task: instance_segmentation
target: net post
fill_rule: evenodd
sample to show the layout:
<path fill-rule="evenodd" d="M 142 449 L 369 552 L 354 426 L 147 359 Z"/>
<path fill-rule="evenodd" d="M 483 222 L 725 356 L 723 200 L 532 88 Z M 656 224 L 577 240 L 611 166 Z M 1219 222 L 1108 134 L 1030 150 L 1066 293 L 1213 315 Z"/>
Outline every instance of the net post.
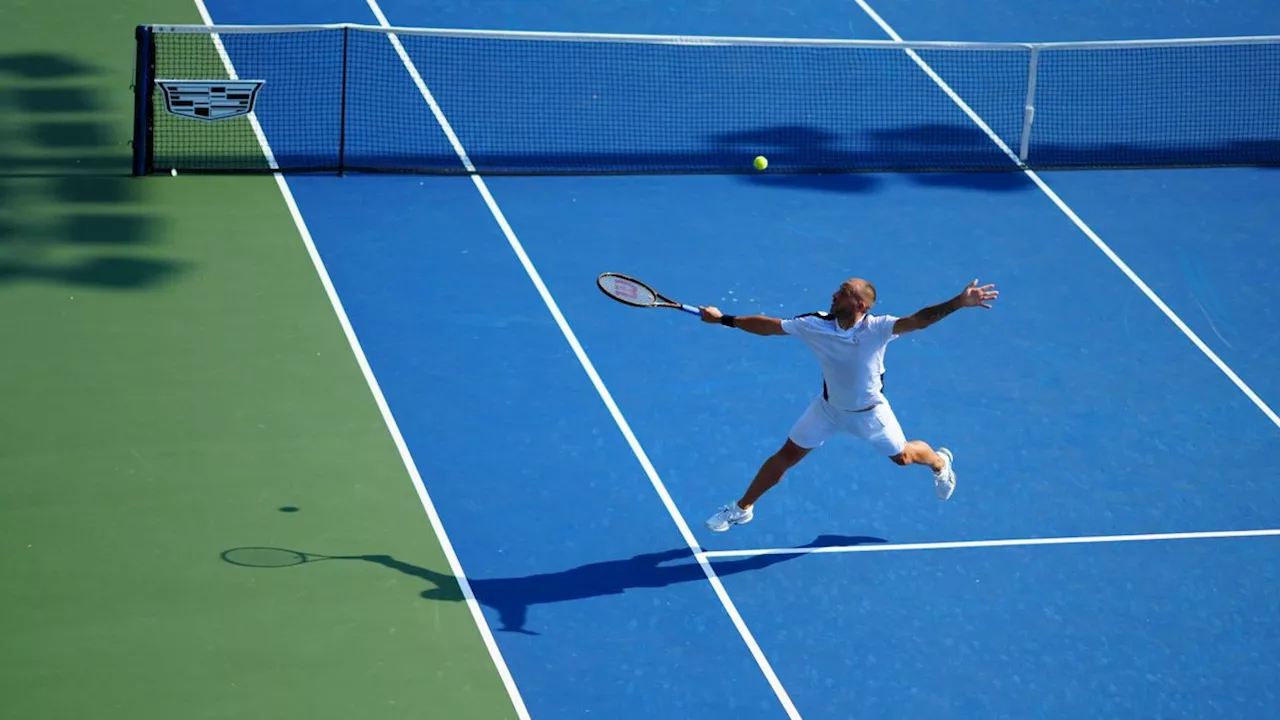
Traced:
<path fill-rule="evenodd" d="M 350 28 L 344 25 L 343 30 L 341 72 L 340 109 L 338 161 L 338 175 L 345 175 L 345 137 L 347 113 L 346 112 L 348 63 L 348 43 Z"/>
<path fill-rule="evenodd" d="M 151 104 L 154 68 L 154 38 L 151 28 L 145 25 L 138 25 L 135 32 L 136 56 L 135 60 L 134 95 L 134 122 L 132 148 L 133 154 L 132 174 L 137 177 L 150 173 L 152 162 L 152 151 Z"/>
<path fill-rule="evenodd" d="M 1036 83 L 1038 72 L 1038 59 L 1040 47 L 1033 44 L 1030 50 L 1028 68 L 1027 91 L 1024 107 L 1024 115 L 1019 153 L 1019 160 L 1025 167 L 1027 163 L 1032 125 L 1035 111 L 1035 99 Z"/>

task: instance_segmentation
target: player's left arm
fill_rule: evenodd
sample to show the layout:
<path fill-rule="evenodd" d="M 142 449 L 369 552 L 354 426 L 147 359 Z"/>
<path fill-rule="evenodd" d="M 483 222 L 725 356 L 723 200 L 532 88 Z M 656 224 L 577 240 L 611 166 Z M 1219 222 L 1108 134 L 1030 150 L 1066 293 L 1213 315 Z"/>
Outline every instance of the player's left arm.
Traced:
<path fill-rule="evenodd" d="M 999 296 L 992 283 L 978 287 L 978 280 L 975 279 L 957 295 L 947 301 L 924 308 L 911 315 L 897 319 L 893 327 L 893 334 L 899 335 L 929 327 L 957 310 L 967 307 L 976 307 L 991 308 L 990 302 Z"/>

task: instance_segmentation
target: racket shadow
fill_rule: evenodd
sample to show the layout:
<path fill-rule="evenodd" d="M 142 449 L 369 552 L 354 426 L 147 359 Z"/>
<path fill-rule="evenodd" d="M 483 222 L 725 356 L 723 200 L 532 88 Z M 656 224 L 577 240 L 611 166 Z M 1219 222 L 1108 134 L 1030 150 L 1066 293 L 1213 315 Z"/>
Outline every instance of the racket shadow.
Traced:
<path fill-rule="evenodd" d="M 507 578 L 469 578 L 469 583 L 477 602 L 499 615 L 500 626 L 496 630 L 536 636 L 540 633 L 528 628 L 529 612 L 535 606 L 623 594 L 630 590 L 653 589 L 689 582 L 705 581 L 706 576 L 688 548 L 683 547 L 614 560 L 591 563 L 559 571 Z M 326 562 L 341 561 L 367 562 L 428 582 L 433 586 L 420 593 L 420 597 L 437 602 L 462 602 L 464 598 L 460 585 L 454 575 L 407 563 L 389 555 L 371 554 L 363 555 L 325 556 Z M 800 557 L 803 553 L 778 554 L 714 560 L 713 565 L 718 576 L 723 577 L 760 570 Z M 883 543 L 885 539 L 859 536 L 823 535 L 796 550 L 826 546 Z M 282 563 L 274 567 L 289 567 Z"/>

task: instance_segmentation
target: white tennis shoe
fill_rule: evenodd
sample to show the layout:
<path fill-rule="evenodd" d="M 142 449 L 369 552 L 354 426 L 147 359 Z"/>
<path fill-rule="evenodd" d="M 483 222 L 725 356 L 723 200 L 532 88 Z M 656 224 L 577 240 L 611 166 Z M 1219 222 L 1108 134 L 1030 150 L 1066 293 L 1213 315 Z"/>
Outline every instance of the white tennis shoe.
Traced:
<path fill-rule="evenodd" d="M 735 502 L 723 507 L 714 515 L 706 521 L 706 527 L 710 530 L 716 532 L 725 532 L 733 525 L 749 523 L 753 518 L 753 509 L 742 510 Z"/>
<path fill-rule="evenodd" d="M 956 486 L 956 475 L 952 466 L 953 458 L 951 451 L 945 448 L 941 448 L 936 452 L 943 458 L 944 464 L 942 469 L 934 474 L 935 480 L 935 490 L 940 500 L 948 500 L 952 495 Z"/>

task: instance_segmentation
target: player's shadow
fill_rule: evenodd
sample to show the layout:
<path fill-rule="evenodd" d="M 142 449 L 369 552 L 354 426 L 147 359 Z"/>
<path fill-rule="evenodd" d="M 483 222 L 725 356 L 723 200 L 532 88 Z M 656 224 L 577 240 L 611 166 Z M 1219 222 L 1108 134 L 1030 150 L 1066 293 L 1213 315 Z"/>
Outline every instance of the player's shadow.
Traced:
<path fill-rule="evenodd" d="M 132 177 L 128 138 L 129 129 L 103 100 L 100 69 L 72 56 L 54 53 L 0 54 L 0 110 L 8 117 L 0 136 L 0 283 L 22 281 L 50 282 L 81 287 L 136 290 L 162 283 L 180 270 L 180 264 L 135 251 L 159 240 L 157 217 L 146 207 L 142 184 Z"/>
<path fill-rule="evenodd" d="M 501 624 L 499 631 L 536 635 L 540 633 L 528 628 L 529 612 L 535 606 L 623 594 L 632 590 L 661 588 L 681 583 L 703 581 L 707 578 L 704 571 L 687 546 L 668 550 L 641 554 L 629 558 L 596 562 L 568 569 L 519 577 L 499 578 L 468 577 L 468 582 L 477 601 L 498 614 Z M 428 582 L 433 586 L 421 592 L 421 597 L 434 601 L 459 602 L 465 599 L 455 576 L 401 561 L 389 555 L 374 555 L 346 556 L 338 559 L 369 562 Z M 759 570 L 800 557 L 803 552 L 712 560 L 716 575 L 723 577 Z M 797 549 L 884 543 L 885 539 L 859 536 L 824 535 Z"/>
<path fill-rule="evenodd" d="M 689 549 L 685 547 L 638 555 L 630 558 L 592 563 L 565 570 L 512 578 L 468 578 L 477 601 L 499 613 L 502 631 L 538 635 L 526 627 L 530 607 L 610 595 L 620 595 L 630 590 L 660 588 L 681 583 L 706 580 L 706 574 Z M 802 553 L 761 555 L 715 560 L 713 566 L 716 575 L 723 577 L 759 570 L 800 557 Z M 432 572 L 432 576 L 418 575 L 435 583 L 436 588 L 422 592 L 424 598 L 439 600 L 461 600 L 455 583 Z M 821 536 L 803 547 L 808 548 L 841 545 L 854 545 L 886 542 L 882 539 L 865 537 Z M 397 569 L 412 575 L 421 568 L 409 566 Z"/>

